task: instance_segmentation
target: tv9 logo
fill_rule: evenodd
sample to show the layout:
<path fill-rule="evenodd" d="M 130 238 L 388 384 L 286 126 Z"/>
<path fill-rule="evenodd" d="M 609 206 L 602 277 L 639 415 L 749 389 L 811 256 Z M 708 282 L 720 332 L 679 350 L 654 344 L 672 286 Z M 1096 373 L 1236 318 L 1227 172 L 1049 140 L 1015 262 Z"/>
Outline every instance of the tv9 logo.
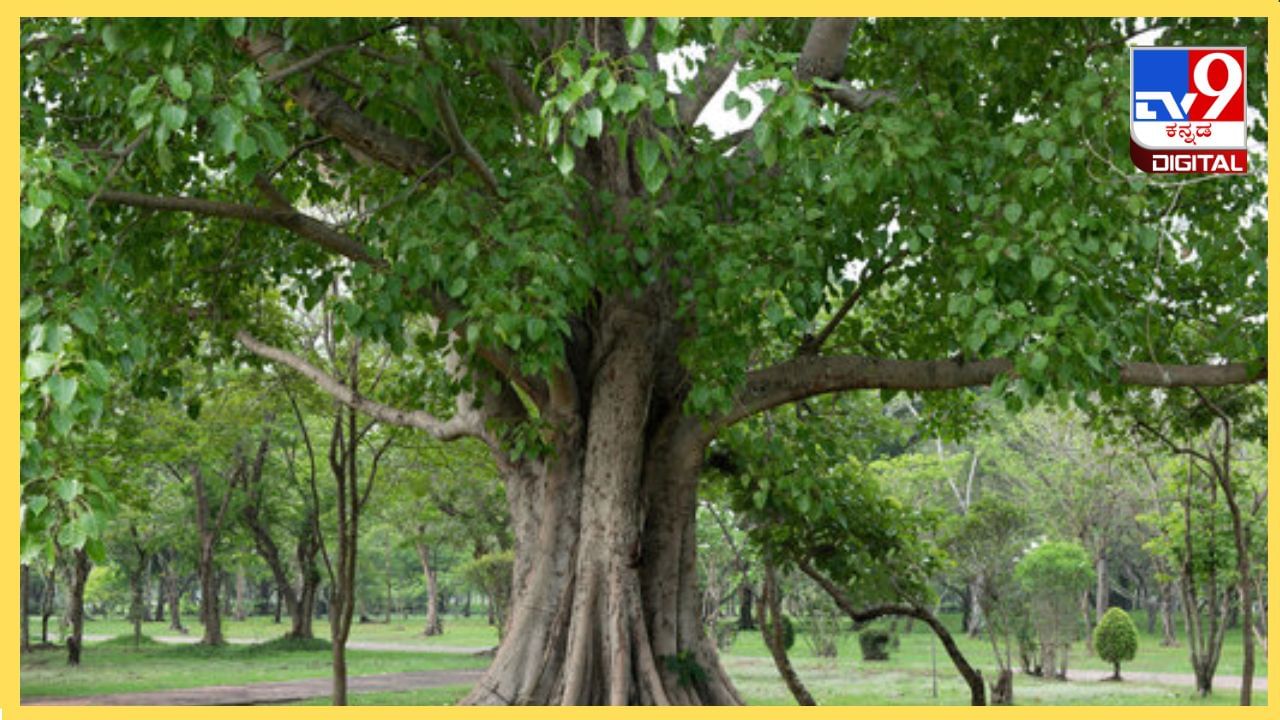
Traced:
<path fill-rule="evenodd" d="M 1131 47 L 1131 158 L 1138 168 L 1149 173 L 1243 173 L 1247 171 L 1246 80 L 1246 49 L 1242 47 L 1211 47 L 1179 48 Z"/>

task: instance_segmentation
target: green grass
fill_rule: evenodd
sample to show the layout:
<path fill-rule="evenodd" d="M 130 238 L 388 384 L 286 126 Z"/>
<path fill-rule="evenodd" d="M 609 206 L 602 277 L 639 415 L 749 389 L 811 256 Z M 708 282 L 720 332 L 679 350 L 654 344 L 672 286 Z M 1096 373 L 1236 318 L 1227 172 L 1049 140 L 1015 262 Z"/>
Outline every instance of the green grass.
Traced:
<path fill-rule="evenodd" d="M 440 706 L 447 705 L 455 705 L 471 690 L 469 685 L 452 685 L 405 692 L 384 692 L 354 693 L 348 696 L 349 705 L 366 705 Z M 329 697 L 319 697 L 288 704 L 294 705 L 319 706 L 331 705 Z"/>
<path fill-rule="evenodd" d="M 1186 674 L 1192 673 L 1184 634 L 1179 630 L 1179 645 L 1172 647 L 1160 646 L 1160 636 L 1145 634 L 1145 614 L 1135 613 L 1134 618 L 1139 627 L 1139 647 L 1135 660 L 1122 664 L 1122 670 Z M 905 621 L 898 623 L 900 647 L 891 651 L 891 660 L 873 664 L 874 668 L 900 670 L 927 670 L 931 665 L 930 654 L 935 637 L 923 623 L 916 622 L 910 634 L 902 633 L 906 625 Z M 984 637 L 971 638 L 960 631 L 960 617 L 956 614 L 945 614 L 943 620 L 967 659 L 991 678 L 995 676 L 993 655 L 989 640 Z M 1218 675 L 1239 675 L 1242 662 L 1241 638 L 1238 629 L 1227 634 L 1218 667 Z M 740 632 L 735 641 L 725 654 L 729 656 L 768 657 L 768 652 L 758 631 Z M 1110 664 L 1088 654 L 1085 643 L 1081 641 L 1073 644 L 1069 657 L 1069 669 L 1111 670 Z M 847 631 L 842 633 L 838 643 L 838 659 L 861 665 L 856 633 Z M 801 629 L 790 654 L 794 658 L 813 657 Z M 1256 648 L 1256 677 L 1266 678 L 1267 660 L 1260 648 Z M 953 667 L 939 643 L 936 649 L 940 671 Z M 889 627 L 889 621 L 881 620 L 874 624 L 878 627 Z"/>
<path fill-rule="evenodd" d="M 498 643 L 497 629 L 488 624 L 484 613 L 466 617 L 446 615 L 443 619 L 445 634 L 428 637 L 422 634 L 426 617 L 393 615 L 390 623 L 382 622 L 381 616 L 368 623 L 353 623 L 350 637 L 351 641 L 392 642 L 426 646 L 437 645 L 471 647 L 492 647 Z M 279 637 L 288 630 L 287 619 L 278 625 L 270 616 L 253 616 L 243 621 L 223 617 L 222 627 L 224 636 L 232 640 L 265 641 Z M 84 631 L 88 635 L 132 635 L 132 623 L 123 619 L 88 619 Z M 181 634 L 169 629 L 167 621 L 143 623 L 143 632 L 154 637 L 173 637 Z M 196 616 L 184 616 L 183 621 L 191 637 L 199 638 L 202 628 Z M 319 637 L 327 637 L 329 630 L 327 620 L 318 617 L 313 623 L 313 631 Z M 60 641 L 55 623 L 50 626 L 51 641 Z M 33 616 L 31 628 L 38 637 L 39 619 Z"/>
<path fill-rule="evenodd" d="M 131 638 L 86 644 L 80 668 L 67 667 L 63 648 L 39 650 L 22 657 L 21 680 L 23 697 L 76 696 L 298 679 L 330 676 L 331 652 L 326 648 L 289 649 L 283 642 L 213 648 L 195 645 L 146 644 L 134 650 Z M 348 669 L 351 676 L 422 670 L 484 668 L 489 659 L 469 655 L 350 650 L 348 654 Z"/>
<path fill-rule="evenodd" d="M 894 668 L 862 668 L 847 659 L 830 660 L 801 657 L 793 661 L 798 673 L 820 705 L 968 705 L 969 689 L 942 657 L 938 673 L 938 698 L 932 697 L 932 677 L 929 671 Z M 1022 705 L 1233 705 L 1239 700 L 1235 691 L 1220 691 L 1204 701 L 1188 689 L 1147 683 L 1065 682 L 1017 676 L 1014 683 L 1015 704 Z M 723 662 L 739 691 L 749 705 L 795 705 L 794 698 L 780 681 L 771 659 L 726 656 Z M 1255 704 L 1265 704 L 1267 693 L 1254 691 Z"/>

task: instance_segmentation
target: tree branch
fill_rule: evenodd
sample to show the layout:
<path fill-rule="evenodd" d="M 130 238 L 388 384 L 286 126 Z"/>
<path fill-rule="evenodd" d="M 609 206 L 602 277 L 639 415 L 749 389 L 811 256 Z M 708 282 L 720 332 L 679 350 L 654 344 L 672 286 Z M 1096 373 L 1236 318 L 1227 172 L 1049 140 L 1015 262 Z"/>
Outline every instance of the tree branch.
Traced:
<path fill-rule="evenodd" d="M 385 268 L 385 261 L 374 257 L 360 243 L 323 222 L 307 216 L 288 206 L 272 208 L 177 196 L 156 196 L 124 191 L 104 191 L 97 198 L 102 202 L 160 211 L 185 212 L 199 215 L 271 225 L 287 229 L 325 249 L 353 260 Z"/>
<path fill-rule="evenodd" d="M 296 84 L 289 92 L 294 101 L 307 112 L 323 130 L 341 140 L 360 157 L 367 157 L 398 172 L 415 177 L 433 166 L 443 153 L 418 140 L 404 137 L 373 121 L 352 107 L 338 94 L 328 89 L 309 76 L 306 81 Z M 282 38 L 270 34 L 240 41 L 240 47 L 259 67 L 270 74 L 277 71 L 287 59 L 283 56 L 284 42 Z"/>
<path fill-rule="evenodd" d="M 752 415 L 786 403 L 825 393 L 863 389 L 883 389 L 921 391 L 954 389 L 990 385 L 998 376 L 1014 376 L 1013 362 L 1005 358 L 972 361 L 883 359 L 857 356 L 800 356 L 747 374 L 746 383 L 730 411 L 713 423 L 718 427 L 725 427 Z M 1205 387 L 1252 383 L 1266 379 L 1265 366 L 1254 373 L 1246 363 L 1191 365 L 1159 365 L 1152 363 L 1127 363 L 1120 366 L 1118 380 L 1125 385 L 1160 387 L 1198 386 Z"/>
<path fill-rule="evenodd" d="M 487 67 L 506 87 L 518 104 L 534 116 L 541 113 L 542 101 L 513 67 L 507 59 L 489 52 L 483 52 L 478 48 L 473 40 L 464 30 L 462 23 L 455 19 L 441 19 L 440 26 L 450 37 L 474 53 L 483 56 Z M 538 30 L 536 21 L 519 21 L 527 33 Z M 538 47 L 539 43 L 530 35 L 530 40 L 537 50 L 541 51 Z"/>
<path fill-rule="evenodd" d="M 300 357 L 289 352 L 263 343 L 245 331 L 237 331 L 236 338 L 244 347 L 259 356 L 290 368 L 312 381 L 324 392 L 350 408 L 386 424 L 419 429 L 442 441 L 454 440 L 462 437 L 478 435 L 481 429 L 477 427 L 474 418 L 456 415 L 447 421 L 442 421 L 421 410 L 405 410 L 392 407 L 361 396 L 346 385 Z"/>
<path fill-rule="evenodd" d="M 733 35 L 732 44 L 728 47 L 717 47 L 707 57 L 697 75 L 687 88 L 692 92 L 682 92 L 677 100 L 679 118 L 682 125 L 692 126 L 707 105 L 731 75 L 741 54 L 740 45 L 750 39 L 758 31 L 755 23 L 749 20 L 743 20 Z"/>

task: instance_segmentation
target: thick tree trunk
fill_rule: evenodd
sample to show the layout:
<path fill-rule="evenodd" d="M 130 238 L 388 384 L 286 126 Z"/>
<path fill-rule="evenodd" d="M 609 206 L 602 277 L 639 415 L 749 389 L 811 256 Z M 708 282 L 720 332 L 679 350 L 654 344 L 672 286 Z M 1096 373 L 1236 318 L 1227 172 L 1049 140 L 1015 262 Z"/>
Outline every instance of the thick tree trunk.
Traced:
<path fill-rule="evenodd" d="M 21 565 L 20 584 L 20 645 L 22 654 L 31 651 L 29 619 L 30 566 L 24 563 Z"/>
<path fill-rule="evenodd" d="M 69 572 L 70 580 L 69 587 L 67 617 L 70 627 L 70 634 L 67 640 L 68 664 L 75 666 L 80 665 L 83 640 L 84 608 L 84 595 L 85 587 L 90 570 L 90 563 L 86 552 L 82 549 L 78 549 L 73 552 L 72 565 Z"/>
<path fill-rule="evenodd" d="M 442 634 L 443 630 L 438 610 L 438 586 L 436 572 L 430 561 L 430 548 L 419 539 L 415 544 L 422 568 L 427 591 L 427 606 L 426 613 L 427 617 L 423 635 L 432 636 Z M 419 527 L 419 538 L 424 528 Z"/>
<path fill-rule="evenodd" d="M 741 704 L 741 700 L 720 665 L 716 649 L 700 621 L 701 595 L 697 586 L 695 520 L 697 480 L 705 442 L 698 421 L 680 417 L 676 408 L 650 409 L 653 379 L 652 324 L 641 314 L 611 305 L 602 309 L 601 332 L 591 364 L 595 369 L 590 390 L 579 393 L 581 407 L 556 430 L 554 455 L 544 463 L 512 463 L 501 459 L 516 542 L 512 596 L 506 631 L 488 671 L 463 702 L 473 704 Z"/>

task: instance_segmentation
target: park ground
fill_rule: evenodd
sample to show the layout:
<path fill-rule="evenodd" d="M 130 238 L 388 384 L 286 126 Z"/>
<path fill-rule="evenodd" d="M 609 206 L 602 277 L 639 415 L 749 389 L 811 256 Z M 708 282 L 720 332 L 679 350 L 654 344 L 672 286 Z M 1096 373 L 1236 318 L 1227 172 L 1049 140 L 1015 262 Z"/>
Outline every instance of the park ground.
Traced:
<path fill-rule="evenodd" d="M 86 650 L 81 668 L 67 667 L 63 646 L 46 647 L 23 656 L 21 678 L 23 703 L 139 702 L 136 697 L 113 694 L 185 690 L 186 694 L 169 696 L 175 704 L 228 704 L 250 697 L 272 698 L 255 701 L 321 705 L 329 703 L 330 652 L 326 640 L 300 643 L 277 640 L 284 628 L 265 616 L 223 623 L 230 643 L 219 649 L 194 645 L 200 628 L 193 617 L 188 622 L 191 634 L 183 638 L 162 623 L 146 623 L 147 640 L 135 648 L 129 624 L 118 620 L 91 620 L 86 623 Z M 348 655 L 349 671 L 353 681 L 352 705 L 443 705 L 457 702 L 489 660 L 483 651 L 497 643 L 497 633 L 482 616 L 445 618 L 445 634 L 428 638 L 421 635 L 422 617 L 354 625 Z M 854 632 L 843 633 L 836 658 L 814 657 L 801 630 L 791 653 L 794 664 L 820 705 L 960 705 L 968 702 L 968 692 L 932 635 L 919 625 L 903 635 L 888 661 L 862 662 Z M 1121 683 L 1099 681 L 1111 668 L 1077 643 L 1071 657 L 1072 680 L 1066 682 L 1019 676 L 1015 683 L 1015 701 L 1021 705 L 1233 705 L 1237 700 L 1240 639 L 1237 632 L 1227 637 L 1212 697 L 1201 699 L 1193 692 L 1186 647 L 1161 647 L 1159 638 L 1142 633 L 1137 658 L 1122 669 L 1129 677 Z M 758 633 L 742 631 L 721 657 L 748 704 L 771 705 L 795 703 L 780 679 Z M 958 633 L 959 616 L 947 615 L 945 619 L 967 657 L 991 679 L 995 673 L 988 642 Z M 1261 656 L 1255 688 L 1254 704 L 1266 704 L 1267 659 Z M 937 696 L 933 692 L 935 654 L 937 669 Z M 1146 627 L 1140 612 L 1134 617 L 1142 629 Z M 326 627 L 320 619 L 315 628 L 322 633 Z M 355 678 L 366 678 L 366 692 Z M 167 697 L 152 695 L 145 702 Z"/>

